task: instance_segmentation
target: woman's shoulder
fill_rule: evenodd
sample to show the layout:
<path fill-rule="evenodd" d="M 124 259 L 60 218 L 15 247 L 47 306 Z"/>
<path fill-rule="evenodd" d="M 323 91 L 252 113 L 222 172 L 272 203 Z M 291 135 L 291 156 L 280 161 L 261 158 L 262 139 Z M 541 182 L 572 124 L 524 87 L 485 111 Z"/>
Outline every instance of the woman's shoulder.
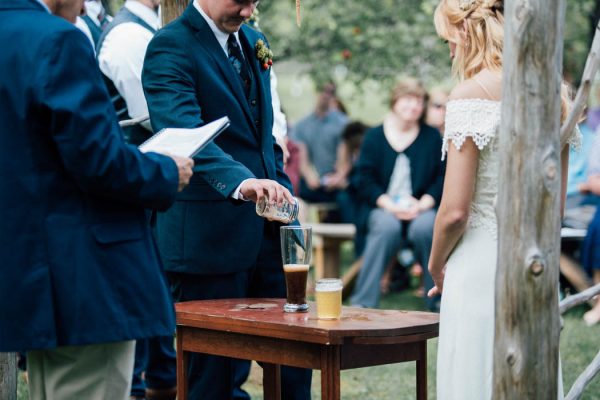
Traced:
<path fill-rule="evenodd" d="M 449 96 L 448 101 L 461 101 L 480 100 L 499 103 L 501 95 L 501 87 L 502 83 L 500 74 L 486 70 L 483 70 L 472 77 L 461 82 L 454 87 Z"/>

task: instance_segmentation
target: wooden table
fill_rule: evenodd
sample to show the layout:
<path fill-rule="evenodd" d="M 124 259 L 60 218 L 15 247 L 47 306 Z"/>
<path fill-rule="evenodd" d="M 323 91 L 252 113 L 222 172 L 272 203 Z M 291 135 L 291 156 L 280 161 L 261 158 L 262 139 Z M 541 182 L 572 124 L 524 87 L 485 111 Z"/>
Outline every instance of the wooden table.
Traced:
<path fill-rule="evenodd" d="M 189 352 L 194 352 L 259 361 L 263 364 L 264 400 L 280 399 L 280 365 L 284 365 L 321 370 L 321 391 L 323 400 L 340 399 L 340 370 L 410 361 L 416 361 L 417 399 L 427 399 L 427 340 L 438 336 L 438 314 L 412 311 L 380 310 L 344 307 L 342 318 L 336 321 L 317 320 L 312 302 L 310 313 L 284 313 L 282 309 L 285 299 L 229 299 L 186 302 L 176 304 L 177 324 L 177 383 L 179 400 L 187 400 L 187 362 Z"/>

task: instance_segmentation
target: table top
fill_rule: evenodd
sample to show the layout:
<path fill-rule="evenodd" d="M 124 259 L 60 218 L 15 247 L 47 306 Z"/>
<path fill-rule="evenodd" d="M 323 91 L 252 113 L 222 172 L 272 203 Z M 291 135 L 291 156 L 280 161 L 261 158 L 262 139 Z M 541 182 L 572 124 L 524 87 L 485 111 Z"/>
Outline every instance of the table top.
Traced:
<path fill-rule="evenodd" d="M 439 315 L 435 313 L 412 311 L 369 309 L 344 306 L 340 320 L 320 320 L 316 317 L 315 304 L 311 302 L 309 313 L 283 313 L 284 299 L 247 298 L 241 299 L 207 300 L 176 303 L 177 326 L 232 332 L 324 344 L 363 343 L 367 344 L 371 341 L 379 343 L 390 343 L 422 340 L 438 336 Z"/>

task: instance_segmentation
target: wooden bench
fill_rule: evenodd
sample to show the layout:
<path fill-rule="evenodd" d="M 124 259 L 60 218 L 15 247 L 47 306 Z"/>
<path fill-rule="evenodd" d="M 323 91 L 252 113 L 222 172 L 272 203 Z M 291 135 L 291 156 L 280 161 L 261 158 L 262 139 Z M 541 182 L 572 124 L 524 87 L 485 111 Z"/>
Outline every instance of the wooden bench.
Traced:
<path fill-rule="evenodd" d="M 321 223 L 311 224 L 313 235 L 314 261 L 315 271 L 315 279 L 328 278 L 340 278 L 340 249 L 343 242 L 353 240 L 357 230 L 353 224 Z"/>
<path fill-rule="evenodd" d="M 577 261 L 566 255 L 561 253 L 559 267 L 562 274 L 576 290 L 580 292 L 592 286 L 592 283 L 587 273 L 582 268 Z M 583 241 L 587 233 L 587 229 L 578 229 L 563 227 L 561 230 L 561 242 L 572 242 Z"/>

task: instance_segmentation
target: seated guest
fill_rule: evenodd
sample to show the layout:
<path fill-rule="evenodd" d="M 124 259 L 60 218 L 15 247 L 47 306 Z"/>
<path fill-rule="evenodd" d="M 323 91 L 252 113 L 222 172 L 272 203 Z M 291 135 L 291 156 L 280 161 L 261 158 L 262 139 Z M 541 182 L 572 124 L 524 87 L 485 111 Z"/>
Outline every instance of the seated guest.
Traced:
<path fill-rule="evenodd" d="M 377 307 L 380 296 L 380 280 L 388 263 L 406 241 L 413 246 L 417 260 L 423 265 L 427 265 L 431 248 L 435 211 L 442 193 L 444 166 L 440 154 L 442 140 L 438 130 L 423 123 L 427 95 L 422 85 L 414 79 L 408 79 L 401 82 L 392 92 L 391 112 L 386 116 L 382 125 L 367 132 L 362 147 L 357 167 L 357 185 L 359 198 L 368 205 L 370 210 L 365 221 L 357 229 L 368 229 L 363 257 L 363 266 L 351 299 L 353 306 Z M 427 305 L 431 310 L 436 308 L 436 299 L 427 299 Z M 425 292 L 434 285 L 431 278 L 427 275 Z"/>
<path fill-rule="evenodd" d="M 600 208 L 597 208 L 595 215 L 588 227 L 586 238 L 585 238 L 582 251 L 582 261 L 585 269 L 592 274 L 592 277 L 595 284 L 600 283 Z M 596 137 L 589 155 L 588 174 L 588 179 L 584 184 L 580 185 L 580 189 L 585 193 L 589 193 L 596 196 L 600 196 L 600 137 Z M 600 300 L 597 300 L 593 308 L 584 314 L 584 321 L 589 325 L 597 324 L 600 320 Z"/>
<path fill-rule="evenodd" d="M 336 92 L 335 85 L 330 83 L 324 87 L 319 96 L 315 110 L 309 115 L 297 123 L 290 134 L 292 139 L 299 146 L 300 154 L 300 170 L 301 176 L 299 196 L 309 202 L 335 202 L 336 190 L 328 184 L 326 176 L 335 171 L 337 149 L 340 142 L 342 131 L 347 123 L 348 119 L 345 114 L 340 111 L 337 106 L 332 105 Z"/>

